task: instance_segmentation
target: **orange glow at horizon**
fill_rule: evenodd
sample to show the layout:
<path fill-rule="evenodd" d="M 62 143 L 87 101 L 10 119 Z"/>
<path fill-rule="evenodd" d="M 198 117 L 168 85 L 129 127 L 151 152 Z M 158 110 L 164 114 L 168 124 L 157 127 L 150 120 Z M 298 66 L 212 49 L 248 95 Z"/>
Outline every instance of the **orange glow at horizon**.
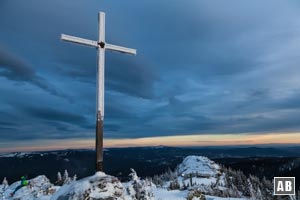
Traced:
<path fill-rule="evenodd" d="M 267 134 L 221 134 L 189 135 L 171 136 L 153 137 L 142 138 L 132 139 L 104 139 L 104 147 L 130 147 L 153 146 L 163 145 L 166 146 L 219 146 L 242 145 L 250 145 L 273 144 L 300 144 L 300 133 L 272 133 Z M 68 149 L 85 149 L 94 148 L 95 144 L 94 139 L 84 139 L 86 140 L 78 139 L 79 140 L 73 139 L 71 140 L 44 140 L 23 142 L 15 143 L 15 142 L 10 144 L 1 142 L 0 145 L 0 152 L 35 151 L 53 150 Z M 18 147 L 12 147 L 14 143 Z"/>

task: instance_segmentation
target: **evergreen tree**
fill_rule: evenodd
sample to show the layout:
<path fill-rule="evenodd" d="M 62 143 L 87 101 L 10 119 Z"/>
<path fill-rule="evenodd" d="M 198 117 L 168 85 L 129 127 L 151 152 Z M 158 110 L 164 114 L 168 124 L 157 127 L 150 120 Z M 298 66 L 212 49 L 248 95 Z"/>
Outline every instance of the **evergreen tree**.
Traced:
<path fill-rule="evenodd" d="M 7 180 L 5 176 L 2 183 L 2 185 L 0 185 L 0 197 L 1 199 L 5 199 L 5 198 L 4 194 L 8 187 L 9 186 Z"/>
<path fill-rule="evenodd" d="M 131 178 L 131 182 L 130 180 L 129 185 L 127 188 L 127 191 L 133 200 L 150 200 L 154 199 L 154 195 L 152 191 L 152 188 L 155 187 L 152 182 L 147 179 L 146 180 L 142 180 L 138 177 L 136 172 L 132 169 L 131 168 L 132 173 L 130 174 Z"/>
<path fill-rule="evenodd" d="M 77 180 L 77 176 L 76 173 L 73 177 L 72 181 L 76 181 Z"/>
<path fill-rule="evenodd" d="M 67 170 L 64 171 L 63 180 L 63 184 L 69 184 L 71 182 L 71 178 L 70 178 Z"/>
<path fill-rule="evenodd" d="M 61 185 L 63 184 L 63 180 L 62 176 L 60 172 L 58 172 L 57 175 L 57 179 L 56 184 Z"/>
<path fill-rule="evenodd" d="M 10 185 L 8 185 L 8 182 L 5 176 L 2 183 L 2 184 L 4 188 L 6 188 Z"/>

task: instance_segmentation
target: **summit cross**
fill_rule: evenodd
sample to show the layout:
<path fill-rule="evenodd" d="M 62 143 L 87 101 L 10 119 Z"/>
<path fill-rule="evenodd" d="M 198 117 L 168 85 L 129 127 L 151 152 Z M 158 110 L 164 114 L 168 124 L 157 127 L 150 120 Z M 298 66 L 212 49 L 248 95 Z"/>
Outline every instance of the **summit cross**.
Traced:
<path fill-rule="evenodd" d="M 96 118 L 96 171 L 103 171 L 103 131 L 104 109 L 104 80 L 105 50 L 117 51 L 118 52 L 136 55 L 136 50 L 134 49 L 124 47 L 110 44 L 105 41 L 105 12 L 99 12 L 98 16 L 99 30 L 99 34 L 98 41 L 95 41 L 78 37 L 71 36 L 69 35 L 61 34 L 61 39 L 65 41 L 93 47 L 97 49 L 97 86 L 96 105 L 97 109 Z"/>

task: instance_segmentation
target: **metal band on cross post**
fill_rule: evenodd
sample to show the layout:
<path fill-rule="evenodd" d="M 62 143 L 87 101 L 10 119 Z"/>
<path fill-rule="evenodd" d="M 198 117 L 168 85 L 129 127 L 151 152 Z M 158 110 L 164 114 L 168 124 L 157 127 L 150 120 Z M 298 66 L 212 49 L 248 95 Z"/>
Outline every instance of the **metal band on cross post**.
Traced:
<path fill-rule="evenodd" d="M 117 51 L 118 52 L 136 55 L 136 50 L 120 46 L 110 44 L 105 42 L 105 13 L 100 11 L 98 16 L 99 30 L 99 34 L 98 41 L 95 41 L 78 37 L 62 34 L 61 39 L 65 41 L 83 45 L 96 48 L 97 50 L 97 77 L 96 106 L 97 110 L 96 115 L 96 171 L 103 171 L 103 138 L 104 104 L 104 74 L 105 66 L 104 68 L 105 62 L 105 50 Z"/>

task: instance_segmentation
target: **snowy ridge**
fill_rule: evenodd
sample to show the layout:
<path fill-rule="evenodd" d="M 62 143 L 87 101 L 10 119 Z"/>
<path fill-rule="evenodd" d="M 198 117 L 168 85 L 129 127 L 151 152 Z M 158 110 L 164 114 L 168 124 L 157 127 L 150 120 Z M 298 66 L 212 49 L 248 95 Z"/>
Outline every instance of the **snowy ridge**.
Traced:
<path fill-rule="evenodd" d="M 207 158 L 208 157 L 198 156 L 187 156 L 179 166 L 177 172 L 178 170 L 179 175 L 185 176 L 186 175 L 190 175 L 190 174 L 201 177 L 217 177 L 217 175 L 221 174 L 220 169 L 221 167 L 213 161 Z"/>

